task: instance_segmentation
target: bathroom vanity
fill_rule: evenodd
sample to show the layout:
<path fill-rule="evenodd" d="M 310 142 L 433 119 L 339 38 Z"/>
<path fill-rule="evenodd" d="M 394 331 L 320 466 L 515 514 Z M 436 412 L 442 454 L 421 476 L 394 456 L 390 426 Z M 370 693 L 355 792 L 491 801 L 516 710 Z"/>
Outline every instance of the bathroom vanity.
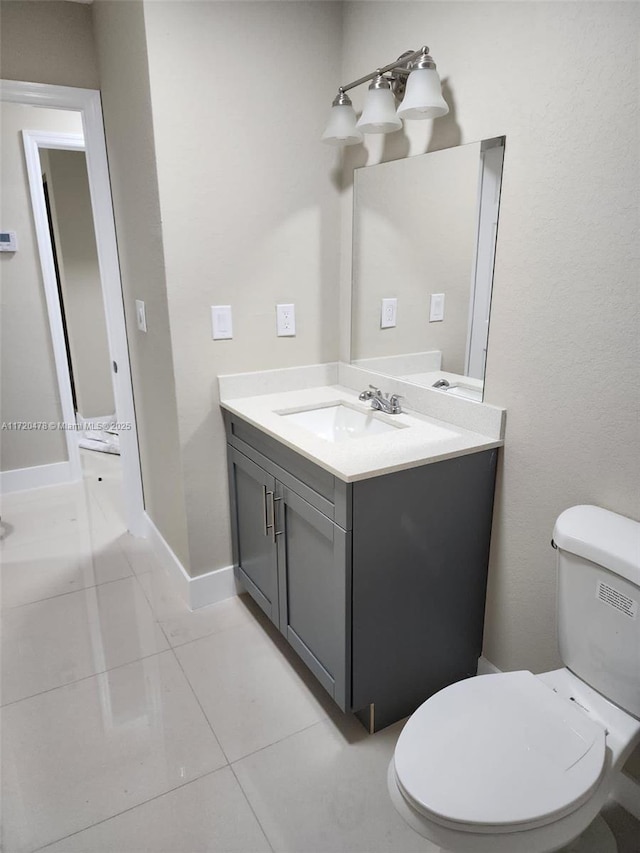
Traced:
<path fill-rule="evenodd" d="M 338 363 L 218 378 L 227 434 L 235 574 L 342 710 L 354 712 L 372 732 L 410 714 L 431 695 L 455 681 L 475 675 L 481 650 L 497 452 L 504 434 L 504 410 L 482 403 L 499 202 L 505 139 L 497 138 L 354 170 L 350 364 Z M 401 398 L 412 413 L 372 414 L 364 399 L 370 382 Z M 385 316 L 385 297 L 393 297 L 393 318 Z"/>
<path fill-rule="evenodd" d="M 450 432 L 429 419 L 402 415 L 378 419 L 394 423 L 387 433 L 334 443 L 286 421 L 288 396 L 283 394 L 224 402 L 235 572 L 239 580 L 342 710 L 354 712 L 372 733 L 409 714 L 429 696 L 454 681 L 476 674 L 481 648 L 497 451 L 500 443 L 455 428 Z M 336 406 L 335 390 L 323 389 L 322 406 Z M 314 389 L 292 395 L 309 409 Z M 343 404 L 356 411 L 357 402 L 343 400 Z"/>

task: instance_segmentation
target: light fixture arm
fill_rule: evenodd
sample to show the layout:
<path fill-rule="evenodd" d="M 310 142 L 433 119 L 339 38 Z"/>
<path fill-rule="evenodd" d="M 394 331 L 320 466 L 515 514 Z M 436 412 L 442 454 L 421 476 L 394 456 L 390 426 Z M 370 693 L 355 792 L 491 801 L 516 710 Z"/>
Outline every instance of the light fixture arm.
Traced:
<path fill-rule="evenodd" d="M 431 67 L 436 68 L 435 64 L 429 55 L 429 48 L 424 46 L 416 51 L 408 51 L 403 54 L 393 62 L 385 66 L 378 68 L 374 71 L 354 81 L 339 87 L 339 92 L 345 92 L 371 80 L 392 71 L 400 72 L 401 75 L 406 77 L 410 72 L 410 65 L 416 60 L 420 58 L 420 67 L 425 68 Z"/>

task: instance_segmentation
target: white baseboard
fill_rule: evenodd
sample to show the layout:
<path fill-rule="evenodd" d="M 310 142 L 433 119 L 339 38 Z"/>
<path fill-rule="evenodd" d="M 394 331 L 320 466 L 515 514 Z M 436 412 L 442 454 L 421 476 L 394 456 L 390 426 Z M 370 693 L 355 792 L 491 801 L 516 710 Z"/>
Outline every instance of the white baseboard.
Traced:
<path fill-rule="evenodd" d="M 3 494 L 74 482 L 70 461 L 49 464 L 0 472 L 0 492 Z"/>
<path fill-rule="evenodd" d="M 184 567 L 149 516 L 145 513 L 149 541 L 162 565 L 173 580 L 178 592 L 191 610 L 214 604 L 235 596 L 241 591 L 235 579 L 233 566 L 221 568 L 196 577 L 191 577 L 186 571 Z"/>

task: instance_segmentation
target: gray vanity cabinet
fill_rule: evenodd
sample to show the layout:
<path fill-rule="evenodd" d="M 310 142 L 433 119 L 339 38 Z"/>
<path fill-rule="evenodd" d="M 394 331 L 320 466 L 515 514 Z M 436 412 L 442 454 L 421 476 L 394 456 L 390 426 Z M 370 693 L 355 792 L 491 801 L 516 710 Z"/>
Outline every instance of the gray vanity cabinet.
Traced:
<path fill-rule="evenodd" d="M 344 482 L 236 416 L 225 411 L 235 574 L 342 710 L 354 712 L 372 732 L 408 715 L 434 692 L 459 679 L 475 675 L 481 650 L 497 449 L 491 449 L 351 483 Z"/>
<path fill-rule="evenodd" d="M 275 491 L 275 478 L 238 451 L 230 448 L 229 463 L 236 510 L 233 514 L 235 526 L 234 541 L 236 548 L 235 563 L 242 567 L 243 581 L 248 591 L 273 622 L 278 626 L 279 618 L 277 555 L 268 518 L 269 498 Z"/>
<path fill-rule="evenodd" d="M 280 530 L 277 530 L 280 602 L 280 629 L 290 644 L 324 687 L 343 710 L 347 709 L 346 681 L 348 648 L 346 629 L 349 572 L 344 571 L 349 559 L 350 535 L 286 486 L 279 484 L 281 497 Z"/>
<path fill-rule="evenodd" d="M 291 475 L 236 437 L 244 452 L 229 444 L 228 457 L 235 571 L 241 582 L 342 710 L 348 710 L 347 681 L 349 648 L 346 619 L 350 574 L 344 569 L 349 564 L 351 535 L 285 483 L 292 481 Z M 308 489 L 302 481 L 295 481 L 300 493 Z M 256 443 L 260 434 L 246 436 Z"/>

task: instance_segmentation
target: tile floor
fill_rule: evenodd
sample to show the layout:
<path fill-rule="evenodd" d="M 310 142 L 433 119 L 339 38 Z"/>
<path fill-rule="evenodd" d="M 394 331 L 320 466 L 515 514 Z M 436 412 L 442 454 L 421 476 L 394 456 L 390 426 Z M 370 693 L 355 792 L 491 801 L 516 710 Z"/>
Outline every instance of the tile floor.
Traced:
<path fill-rule="evenodd" d="M 119 458 L 83 451 L 84 483 L 9 495 L 2 505 L 2 671 L 0 720 L 2 753 L 3 851 L 21 853 L 44 849 L 58 853 L 262 853 L 378 853 L 437 853 L 437 849 L 411 831 L 396 814 L 387 796 L 385 776 L 401 723 L 370 737 L 356 720 L 339 713 L 278 634 L 245 595 L 190 614 L 155 561 L 146 542 L 132 539 L 125 531 L 120 510 Z M 639 853 L 632 840 L 637 824 L 618 808 L 610 821 L 620 839 L 620 853 Z"/>

